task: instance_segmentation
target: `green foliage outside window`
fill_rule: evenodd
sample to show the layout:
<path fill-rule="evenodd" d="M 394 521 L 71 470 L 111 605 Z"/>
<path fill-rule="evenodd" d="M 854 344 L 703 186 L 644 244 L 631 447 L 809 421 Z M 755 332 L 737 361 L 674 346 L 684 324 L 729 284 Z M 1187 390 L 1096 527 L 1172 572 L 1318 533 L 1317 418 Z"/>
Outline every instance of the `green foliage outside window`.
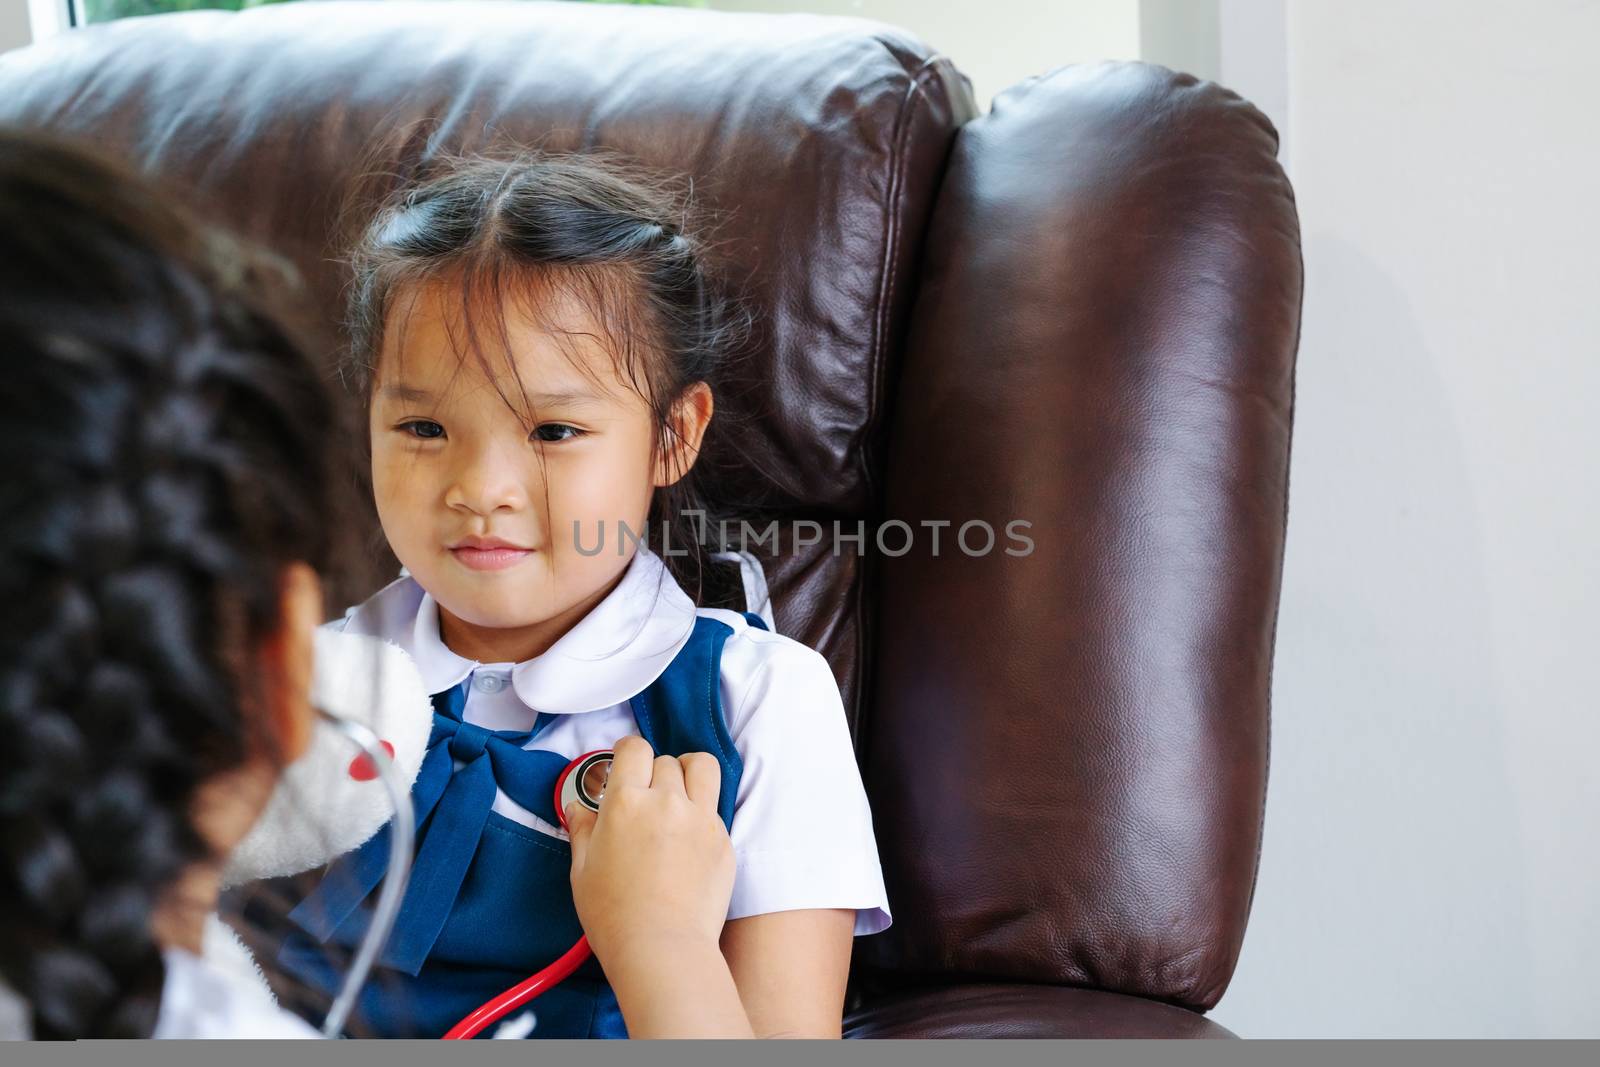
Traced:
<path fill-rule="evenodd" d="M 276 3 L 294 2 L 291 0 L 74 0 L 78 23 L 102 22 L 120 18 L 202 9 L 215 10 L 238 10 Z M 620 3 L 663 6 L 704 7 L 706 0 L 581 0 L 581 2 Z"/>

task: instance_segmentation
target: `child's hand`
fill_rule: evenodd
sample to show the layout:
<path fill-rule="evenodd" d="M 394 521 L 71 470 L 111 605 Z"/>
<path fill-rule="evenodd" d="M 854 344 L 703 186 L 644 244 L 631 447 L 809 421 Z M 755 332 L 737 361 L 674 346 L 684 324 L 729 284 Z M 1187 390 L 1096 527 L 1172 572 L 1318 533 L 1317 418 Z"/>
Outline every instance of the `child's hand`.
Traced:
<path fill-rule="evenodd" d="M 619 738 L 598 815 L 574 800 L 566 810 L 573 857 L 571 880 L 578 916 L 600 963 L 643 942 L 719 944 L 734 882 L 735 860 L 729 835 L 718 813 L 721 771 L 718 759 L 706 752 L 654 757 L 650 743 L 638 735 Z"/>

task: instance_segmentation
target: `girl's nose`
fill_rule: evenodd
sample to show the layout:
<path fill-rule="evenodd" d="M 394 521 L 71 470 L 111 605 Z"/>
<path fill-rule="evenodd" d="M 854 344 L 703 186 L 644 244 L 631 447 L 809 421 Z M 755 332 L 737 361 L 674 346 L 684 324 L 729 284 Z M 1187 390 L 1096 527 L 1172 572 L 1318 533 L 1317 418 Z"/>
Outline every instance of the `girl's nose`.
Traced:
<path fill-rule="evenodd" d="M 479 450 L 468 458 L 457 471 L 445 495 L 445 503 L 449 508 L 485 515 L 501 510 L 519 511 L 526 506 L 529 498 L 519 465 L 502 450 L 490 447 Z"/>

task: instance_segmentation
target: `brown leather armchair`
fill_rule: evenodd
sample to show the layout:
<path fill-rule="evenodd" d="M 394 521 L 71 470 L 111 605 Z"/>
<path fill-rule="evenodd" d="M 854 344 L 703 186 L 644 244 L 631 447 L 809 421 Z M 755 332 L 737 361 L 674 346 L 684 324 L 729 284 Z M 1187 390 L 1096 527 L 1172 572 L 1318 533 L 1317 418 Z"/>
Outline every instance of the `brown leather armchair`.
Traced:
<path fill-rule="evenodd" d="M 603 145 L 694 176 L 699 201 L 724 215 L 718 266 L 745 288 L 762 314 L 752 358 L 719 407 L 733 427 L 708 454 L 726 498 L 760 497 L 767 513 L 867 530 L 866 551 L 784 543 L 767 561 L 779 629 L 825 652 L 842 686 L 873 811 L 895 924 L 856 943 L 844 1030 L 849 1037 L 1231 1037 L 1203 1016 L 1227 989 L 1247 924 L 1262 834 L 1272 657 L 1282 561 L 1302 275 L 1296 211 L 1270 122 L 1233 92 L 1162 68 L 1127 63 L 1061 68 L 1006 89 L 982 117 L 953 61 L 899 29 L 860 20 L 572 4 L 424 5 L 329 3 L 134 19 L 78 31 L 0 57 L 0 118 L 83 135 L 159 173 L 191 200 L 294 260 L 306 278 L 302 326 L 331 359 L 337 346 L 345 201 L 354 188 L 404 171 L 429 153 L 527 142 L 558 150 Z M 1031 555 L 965 554 L 954 537 L 970 521 L 1030 523 Z M 365 596 L 395 572 L 382 553 L 335 585 L 340 604 Z M 872 531 L 898 518 L 916 534 L 906 555 L 878 552 Z M 928 535 L 947 519 L 937 555 Z"/>

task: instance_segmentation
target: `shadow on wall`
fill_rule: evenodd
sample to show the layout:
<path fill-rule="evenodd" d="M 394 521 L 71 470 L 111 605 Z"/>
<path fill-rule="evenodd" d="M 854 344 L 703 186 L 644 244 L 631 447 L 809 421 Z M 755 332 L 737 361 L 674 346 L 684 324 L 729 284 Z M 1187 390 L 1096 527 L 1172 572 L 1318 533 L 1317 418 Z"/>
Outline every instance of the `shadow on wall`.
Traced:
<path fill-rule="evenodd" d="M 1529 928 L 1521 818 L 1507 763 L 1491 632 L 1480 515 L 1458 421 L 1441 370 L 1451 356 L 1428 350 L 1408 296 L 1381 265 L 1338 236 L 1322 231 L 1306 238 L 1305 326 L 1299 355 L 1287 549 L 1273 695 L 1273 746 L 1262 863 L 1252 916 L 1235 979 L 1213 1017 L 1249 1037 L 1541 1037 Z"/>

